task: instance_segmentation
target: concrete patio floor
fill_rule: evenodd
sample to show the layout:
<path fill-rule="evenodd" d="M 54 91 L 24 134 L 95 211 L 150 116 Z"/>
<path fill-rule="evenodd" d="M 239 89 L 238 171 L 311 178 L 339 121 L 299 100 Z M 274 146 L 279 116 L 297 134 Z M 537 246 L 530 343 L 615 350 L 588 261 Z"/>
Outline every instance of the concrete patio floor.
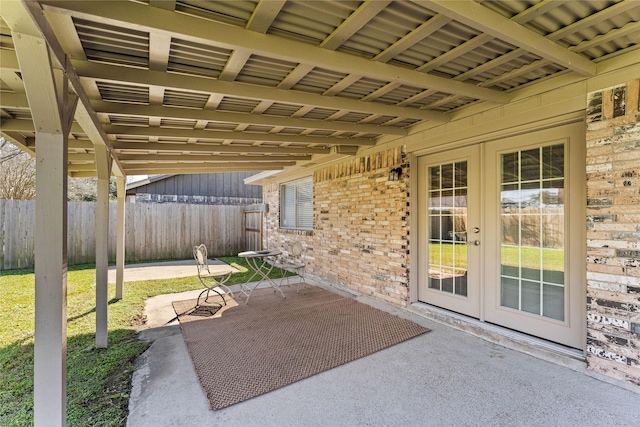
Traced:
<path fill-rule="evenodd" d="M 484 338 L 434 320 L 444 318 L 417 305 L 401 309 L 362 295 L 350 295 L 358 300 L 428 327 L 433 331 L 392 347 L 260 396 L 217 411 L 212 411 L 198 381 L 177 321 L 165 324 L 175 316 L 171 301 L 193 298 L 199 291 L 185 293 L 159 296 L 148 300 L 145 310 L 148 322 L 139 339 L 154 341 L 148 351 L 138 360 L 130 397 L 128 426 L 178 426 L 191 425 L 216 426 L 494 426 L 640 426 L 640 388 L 625 384 L 586 370 L 585 363 L 567 354 L 559 354 L 543 349 L 538 356 L 513 349 L 517 348 L 535 354 L 535 346 L 513 345 L 518 340 L 503 340 L 506 346 L 489 341 L 496 338 L 489 332 Z M 343 289 L 336 289 L 318 280 L 309 280 L 311 284 L 347 295 Z"/>

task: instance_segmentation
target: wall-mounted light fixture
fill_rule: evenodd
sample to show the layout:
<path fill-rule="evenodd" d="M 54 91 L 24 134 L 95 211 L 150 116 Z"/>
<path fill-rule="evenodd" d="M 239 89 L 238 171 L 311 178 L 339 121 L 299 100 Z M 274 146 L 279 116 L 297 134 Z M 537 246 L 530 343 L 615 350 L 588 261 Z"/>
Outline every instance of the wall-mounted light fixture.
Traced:
<path fill-rule="evenodd" d="M 391 181 L 398 181 L 402 173 L 402 169 L 401 167 L 397 167 L 395 168 L 391 168 L 389 172 L 389 176 L 388 180 Z"/>

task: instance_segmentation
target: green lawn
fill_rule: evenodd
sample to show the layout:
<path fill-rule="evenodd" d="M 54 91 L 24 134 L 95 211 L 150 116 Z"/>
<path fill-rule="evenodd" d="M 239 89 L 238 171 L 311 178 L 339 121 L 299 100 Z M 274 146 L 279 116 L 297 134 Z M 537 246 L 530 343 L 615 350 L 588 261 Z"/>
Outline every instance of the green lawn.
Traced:
<path fill-rule="evenodd" d="M 145 300 L 152 296 L 202 288 L 196 277 L 125 283 L 125 298 L 121 300 L 110 299 L 108 314 L 109 340 L 107 349 L 94 349 L 95 317 L 95 266 L 78 266 L 69 268 L 67 290 L 68 323 L 67 340 L 67 425 L 72 426 L 115 426 L 124 425 L 126 421 L 131 380 L 134 360 L 147 349 L 150 344 L 137 341 L 137 328 L 140 324 Z M 33 424 L 33 341 L 34 319 L 34 271 L 0 271 L 0 313 L 4 314 L 0 327 L 0 426 L 24 426 Z M 242 271 L 233 275 L 227 284 L 232 285 L 246 281 L 252 273 L 246 266 L 244 259 L 236 257 L 220 258 Z M 115 286 L 110 285 L 109 294 L 112 298 L 115 294 Z M 271 274 L 279 277 L 280 272 L 275 269 Z"/>

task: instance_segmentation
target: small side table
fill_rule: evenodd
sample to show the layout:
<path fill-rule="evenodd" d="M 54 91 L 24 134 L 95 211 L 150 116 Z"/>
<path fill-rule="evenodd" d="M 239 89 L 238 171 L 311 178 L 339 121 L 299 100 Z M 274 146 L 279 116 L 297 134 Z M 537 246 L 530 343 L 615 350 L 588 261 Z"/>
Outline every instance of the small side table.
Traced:
<path fill-rule="evenodd" d="M 238 256 L 246 259 L 249 266 L 254 270 L 254 274 L 246 282 L 241 285 L 241 292 L 247 296 L 247 299 L 245 303 L 248 303 L 252 291 L 258 287 L 260 283 L 266 281 L 271 287 L 280 292 L 280 293 L 284 299 L 285 296 L 279 285 L 268 276 L 274 267 L 273 263 L 266 262 L 268 258 L 277 256 L 281 254 L 281 251 L 277 250 L 264 250 L 260 251 L 247 251 L 239 253 Z M 253 287 L 248 286 L 257 275 L 258 279 Z"/>

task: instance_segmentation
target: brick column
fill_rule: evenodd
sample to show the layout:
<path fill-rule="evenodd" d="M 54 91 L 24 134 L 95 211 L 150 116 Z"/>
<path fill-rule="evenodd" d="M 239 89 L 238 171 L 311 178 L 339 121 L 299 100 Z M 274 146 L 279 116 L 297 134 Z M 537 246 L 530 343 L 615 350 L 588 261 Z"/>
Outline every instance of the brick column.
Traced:
<path fill-rule="evenodd" d="M 639 108 L 640 78 L 622 85 L 588 94 L 587 127 L 587 326 L 587 361 L 590 369 L 640 386 L 640 119 Z"/>

